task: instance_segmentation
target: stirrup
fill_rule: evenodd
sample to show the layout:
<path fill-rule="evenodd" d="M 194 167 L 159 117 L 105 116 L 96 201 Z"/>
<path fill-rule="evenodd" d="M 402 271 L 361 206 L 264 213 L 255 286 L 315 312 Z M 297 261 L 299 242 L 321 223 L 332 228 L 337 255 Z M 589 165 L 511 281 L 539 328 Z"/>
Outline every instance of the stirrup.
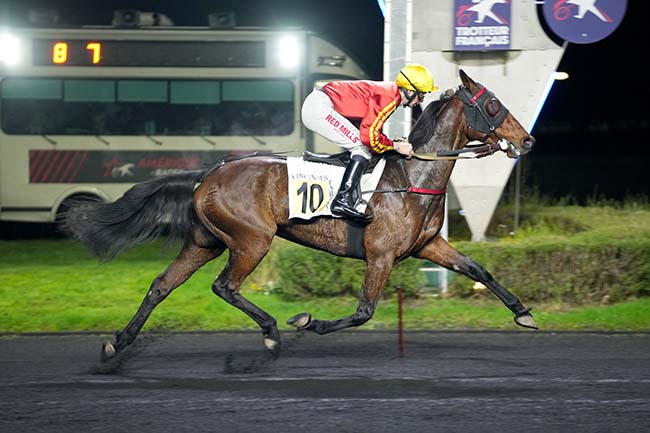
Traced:
<path fill-rule="evenodd" d="M 332 214 L 358 223 L 367 224 L 371 222 L 373 218 L 372 215 L 367 215 L 358 211 L 353 207 L 351 207 L 346 204 L 344 204 L 342 208 L 338 209 L 331 208 Z"/>
<path fill-rule="evenodd" d="M 346 210 L 347 211 L 334 211 L 332 212 L 334 216 L 336 216 L 351 220 L 362 222 L 366 222 L 368 216 L 359 212 L 357 212 L 353 213 Z"/>

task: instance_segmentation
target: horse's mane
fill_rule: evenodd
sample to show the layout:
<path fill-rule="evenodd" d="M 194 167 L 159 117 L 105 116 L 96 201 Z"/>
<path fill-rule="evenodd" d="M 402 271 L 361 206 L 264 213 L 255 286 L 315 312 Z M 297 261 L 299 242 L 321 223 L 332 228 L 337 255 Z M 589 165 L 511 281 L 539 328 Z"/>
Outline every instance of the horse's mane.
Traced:
<path fill-rule="evenodd" d="M 437 116 L 441 110 L 453 96 L 453 92 L 447 91 L 441 95 L 439 100 L 429 103 L 416 122 L 411 131 L 407 140 L 416 148 L 428 143 L 433 136 L 436 124 Z"/>

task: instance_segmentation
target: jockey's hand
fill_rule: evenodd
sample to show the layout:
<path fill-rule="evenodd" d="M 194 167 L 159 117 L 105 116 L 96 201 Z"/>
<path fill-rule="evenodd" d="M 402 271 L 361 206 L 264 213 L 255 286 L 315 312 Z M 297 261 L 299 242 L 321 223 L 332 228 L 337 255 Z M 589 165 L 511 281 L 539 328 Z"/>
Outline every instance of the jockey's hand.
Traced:
<path fill-rule="evenodd" d="M 394 143 L 394 150 L 401 154 L 406 156 L 407 158 L 411 157 L 413 153 L 413 149 L 412 144 L 407 141 L 395 140 Z"/>

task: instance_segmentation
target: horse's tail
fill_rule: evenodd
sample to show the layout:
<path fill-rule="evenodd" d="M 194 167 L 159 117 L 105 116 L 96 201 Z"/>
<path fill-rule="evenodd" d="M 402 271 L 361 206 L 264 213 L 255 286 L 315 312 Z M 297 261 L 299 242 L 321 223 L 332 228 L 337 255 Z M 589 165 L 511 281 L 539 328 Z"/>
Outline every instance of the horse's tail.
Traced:
<path fill-rule="evenodd" d="M 63 228 L 70 233 L 95 255 L 106 260 L 111 260 L 128 248 L 148 240 L 152 240 L 164 233 L 168 233 L 169 240 L 189 238 L 192 225 L 198 222 L 192 203 L 195 186 L 209 170 L 186 172 L 149 180 L 135 185 L 116 201 L 111 203 L 83 201 L 75 203 L 63 217 Z"/>

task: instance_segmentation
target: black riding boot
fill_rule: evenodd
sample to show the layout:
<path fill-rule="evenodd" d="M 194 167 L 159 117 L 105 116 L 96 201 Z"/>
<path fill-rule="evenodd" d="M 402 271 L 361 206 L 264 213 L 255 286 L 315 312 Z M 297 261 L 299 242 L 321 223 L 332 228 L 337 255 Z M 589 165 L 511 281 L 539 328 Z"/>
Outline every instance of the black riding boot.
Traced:
<path fill-rule="evenodd" d="M 333 215 L 348 218 L 360 223 L 368 224 L 372 219 L 372 217 L 360 212 L 355 209 L 355 205 L 360 198 L 360 193 L 359 186 L 362 175 L 368 166 L 369 161 L 361 156 L 353 156 L 345 171 L 340 188 L 331 205 L 331 210 Z"/>

